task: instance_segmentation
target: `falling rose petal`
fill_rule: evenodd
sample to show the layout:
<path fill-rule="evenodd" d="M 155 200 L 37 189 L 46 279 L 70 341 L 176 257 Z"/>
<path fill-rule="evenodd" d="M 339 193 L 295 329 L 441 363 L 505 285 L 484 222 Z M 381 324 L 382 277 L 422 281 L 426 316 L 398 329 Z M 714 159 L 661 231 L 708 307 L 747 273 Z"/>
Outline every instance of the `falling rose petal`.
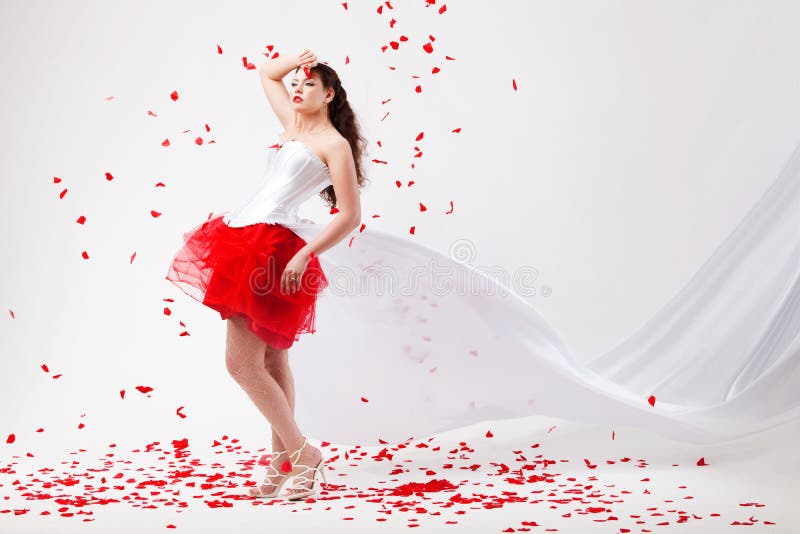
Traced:
<path fill-rule="evenodd" d="M 407 183 L 407 187 L 408 187 L 412 186 L 415 182 L 416 181 L 412 180 Z"/>
<path fill-rule="evenodd" d="M 222 49 L 220 45 L 217 45 L 217 50 L 218 54 L 222 55 L 221 54 L 223 53 Z"/>
<path fill-rule="evenodd" d="M 422 89 L 420 85 L 417 85 L 415 88 L 415 92 L 417 93 L 421 93 L 422 91 Z"/>
<path fill-rule="evenodd" d="M 703 466 L 710 465 L 705 462 L 704 457 L 702 457 L 697 461 L 696 465 L 699 466 Z"/>
<path fill-rule="evenodd" d="M 42 364 L 41 367 L 44 372 L 49 373 L 49 368 L 46 364 Z"/>
<path fill-rule="evenodd" d="M 153 391 L 153 388 L 146 386 L 136 386 L 136 388 L 140 393 L 145 394 L 150 392 Z"/>
<path fill-rule="evenodd" d="M 156 218 L 160 216 L 161 214 L 162 213 L 152 210 L 151 209 L 150 213 L 152 217 Z"/>
<path fill-rule="evenodd" d="M 177 101 L 179 97 L 178 98 L 178 93 L 177 91 L 173 91 L 170 95 L 170 97 L 173 101 Z"/>
<path fill-rule="evenodd" d="M 415 141 L 419 141 L 424 138 L 424 132 L 420 132 L 415 139 Z"/>
<path fill-rule="evenodd" d="M 176 414 L 180 417 L 182 418 L 186 418 L 187 416 L 181 412 L 184 408 L 183 405 L 176 410 Z"/>
<path fill-rule="evenodd" d="M 88 259 L 89 257 L 88 253 L 84 250 L 81 255 L 82 255 L 83 259 Z"/>
<path fill-rule="evenodd" d="M 123 390 L 120 390 L 120 396 L 123 400 L 125 396 L 125 389 L 121 389 Z"/>
<path fill-rule="evenodd" d="M 59 177 L 54 177 L 53 180 L 54 183 L 59 183 L 63 180 Z"/>
<path fill-rule="evenodd" d="M 147 115 L 154 117 L 157 117 L 157 114 L 150 110 L 148 110 Z"/>
<path fill-rule="evenodd" d="M 53 375 L 52 379 L 57 379 L 61 377 L 63 375 L 61 374 L 60 374 Z"/>
<path fill-rule="evenodd" d="M 136 256 L 136 252 L 133 252 L 133 253 L 130 258 L 129 264 L 132 264 Z"/>
<path fill-rule="evenodd" d="M 512 80 L 513 89 L 516 91 L 517 90 L 517 86 L 516 81 L 517 80 L 513 79 Z"/>
<path fill-rule="evenodd" d="M 348 9 L 348 5 L 347 2 L 344 2 L 340 4 L 344 7 L 345 11 L 346 10 Z"/>
<path fill-rule="evenodd" d="M 66 187 L 60 194 L 59 197 L 61 199 L 63 199 L 66 194 L 68 190 Z"/>
<path fill-rule="evenodd" d="M 431 43 L 427 43 L 421 48 L 429 54 L 433 52 L 433 47 Z"/>
<path fill-rule="evenodd" d="M 210 132 L 210 127 L 207 123 L 205 124 L 204 125 L 204 126 L 207 132 Z"/>
<path fill-rule="evenodd" d="M 461 127 L 459 127 L 454 129 L 451 131 L 454 133 L 460 133 L 461 131 Z"/>
<path fill-rule="evenodd" d="M 656 399 L 655 396 L 651 395 L 648 399 L 648 403 L 652 406 L 656 405 L 655 404 Z"/>
<path fill-rule="evenodd" d="M 11 433 L 13 434 L 9 434 L 6 441 L 7 444 L 10 444 L 15 442 L 15 434 Z"/>
<path fill-rule="evenodd" d="M 419 204 L 421 213 L 422 212 L 427 211 L 427 210 L 426 206 L 422 203 L 420 202 Z"/>
<path fill-rule="evenodd" d="M 448 211 L 444 212 L 444 214 L 448 214 L 453 213 L 453 200 L 449 201 L 450 208 Z"/>
<path fill-rule="evenodd" d="M 189 335 L 191 334 L 186 331 L 179 333 L 180 338 L 181 337 L 187 336 L 191 336 Z"/>
<path fill-rule="evenodd" d="M 363 232 L 366 227 L 366 224 L 364 223 L 362 223 L 359 229 L 359 233 Z"/>
<path fill-rule="evenodd" d="M 86 219 L 86 217 L 82 215 L 76 220 L 77 223 L 82 225 L 85 223 Z"/>
<path fill-rule="evenodd" d="M 195 144 L 200 145 L 204 144 L 203 143 L 203 141 L 202 137 L 197 137 L 195 140 Z"/>
<path fill-rule="evenodd" d="M 610 439 L 614 440 L 615 438 L 615 431 L 612 431 L 612 438 Z"/>
<path fill-rule="evenodd" d="M 411 226 L 409 230 L 410 234 L 414 235 L 415 233 L 415 226 Z"/>
<path fill-rule="evenodd" d="M 83 429 L 85 427 L 84 423 L 79 423 L 78 428 L 79 429 Z"/>
<path fill-rule="evenodd" d="M 402 184 L 399 180 L 395 180 L 397 181 L 395 182 L 397 187 L 399 188 L 403 185 Z"/>
<path fill-rule="evenodd" d="M 12 319 L 16 318 L 15 317 L 15 315 L 12 309 L 10 309 L 8 310 L 10 314 Z"/>
<path fill-rule="evenodd" d="M 490 430 L 486 432 L 485 437 L 487 438 L 491 438 L 495 436 L 493 434 Z"/>
<path fill-rule="evenodd" d="M 113 176 L 111 173 L 107 172 L 105 172 L 105 177 L 107 181 L 111 181 L 113 180 Z"/>
<path fill-rule="evenodd" d="M 349 55 L 346 55 L 345 60 L 345 65 L 349 64 L 350 62 Z"/>
<path fill-rule="evenodd" d="M 446 4 L 445 4 L 441 6 L 438 11 L 439 14 L 443 14 L 446 10 Z M 531 525 L 534 526 L 539 526 L 537 525 Z"/>
<path fill-rule="evenodd" d="M 163 182 L 159 182 L 155 184 L 155 187 L 165 187 L 165 184 Z"/>
<path fill-rule="evenodd" d="M 163 311 L 164 315 L 169 316 L 171 315 L 171 311 L 170 308 L 166 307 L 165 307 Z"/>
<path fill-rule="evenodd" d="M 108 101 L 112 100 L 116 97 L 112 96 L 108 96 L 110 97 L 106 97 L 105 100 Z"/>
<path fill-rule="evenodd" d="M 161 146 L 166 147 L 170 146 L 170 142 L 168 138 L 166 138 L 163 142 L 162 140 Z"/>
<path fill-rule="evenodd" d="M 304 73 L 306 77 L 307 78 L 311 78 L 311 73 L 310 68 L 306 65 L 304 65 L 303 68 Z"/>
<path fill-rule="evenodd" d="M 361 399 L 361 401 L 365 403 L 369 402 L 368 399 L 362 396 Z"/>

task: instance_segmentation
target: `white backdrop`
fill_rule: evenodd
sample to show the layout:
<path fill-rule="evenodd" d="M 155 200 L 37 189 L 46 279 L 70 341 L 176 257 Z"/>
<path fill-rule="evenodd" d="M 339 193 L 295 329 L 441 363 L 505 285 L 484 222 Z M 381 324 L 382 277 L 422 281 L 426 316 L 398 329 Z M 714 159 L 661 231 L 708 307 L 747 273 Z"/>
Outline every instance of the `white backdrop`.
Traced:
<path fill-rule="evenodd" d="M 4 357 L 0 401 L 19 409 L 4 411 L 0 435 L 15 433 L 16 447 L 60 450 L 97 441 L 140 443 L 155 436 L 230 434 L 265 441 L 258 413 L 223 368 L 225 325 L 217 314 L 183 295 L 162 277 L 185 229 L 246 199 L 260 175 L 265 151 L 280 127 L 264 97 L 255 71 L 242 67 L 242 58 L 260 65 L 267 44 L 284 54 L 310 48 L 337 70 L 370 143 L 369 157 L 389 163 L 365 164 L 371 183 L 362 195 L 364 222 L 445 251 L 458 238 L 474 242 L 476 264 L 538 269 L 537 291 L 531 302 L 585 359 L 610 347 L 647 318 L 689 278 L 773 180 L 800 139 L 798 90 L 800 37 L 792 24 L 800 10 L 795 2 L 662 2 L 656 3 L 504 2 L 488 10 L 479 2 L 450 3 L 446 17 L 417 3 L 401 2 L 379 16 L 373 3 L 277 2 L 219 3 L 4 2 L 2 22 L 4 88 L 2 142 L 3 314 L 0 325 Z M 358 331 L 356 326 L 319 358 L 333 358 Z M 304 214 L 324 221 L 326 209 L 314 198 Z M 410 37 L 398 50 L 380 50 L 400 34 Z M 155 388 L 147 397 L 134 389 L 140 385 Z M 398 190 L 394 180 L 417 182 Z M 432 55 L 421 49 L 434 36 Z M 402 21 L 391 30 L 391 16 Z M 182 405 L 187 419 L 175 416 Z"/>

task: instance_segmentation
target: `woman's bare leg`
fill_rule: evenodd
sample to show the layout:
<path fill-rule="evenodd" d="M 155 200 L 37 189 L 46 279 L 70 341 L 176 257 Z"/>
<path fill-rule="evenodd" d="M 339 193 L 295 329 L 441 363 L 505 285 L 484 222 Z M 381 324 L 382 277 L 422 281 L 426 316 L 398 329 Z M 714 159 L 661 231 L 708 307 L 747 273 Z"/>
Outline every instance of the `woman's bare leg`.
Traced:
<path fill-rule="evenodd" d="M 232 317 L 227 320 L 226 366 L 230 374 L 244 390 L 268 421 L 281 440 L 282 444 L 286 444 L 290 453 L 295 451 L 302 446 L 305 438 L 298 427 L 294 418 L 293 409 L 290 405 L 286 394 L 264 365 L 264 360 L 267 344 L 247 328 L 244 319 L 240 317 Z M 301 464 L 315 466 L 322 457 L 320 450 L 308 444 L 300 455 L 297 464 Z M 293 469 L 293 473 L 299 473 L 303 468 Z"/>
<path fill-rule="evenodd" d="M 288 355 L 288 349 L 276 350 L 268 346 L 265 355 L 265 366 L 282 389 L 294 414 L 295 400 L 295 392 L 294 381 L 289 364 Z M 317 465 L 322 459 L 322 455 L 319 449 L 307 445 L 305 450 L 301 454 L 298 463 L 313 467 Z M 283 450 L 284 445 L 278 432 L 272 428 L 273 450 Z M 306 482 L 303 486 L 297 483 L 297 489 L 291 487 L 286 493 L 291 494 L 296 491 L 302 491 L 304 487 L 312 487 L 312 482 Z M 301 467 L 294 470 L 294 474 L 302 474 L 310 479 L 310 474 Z M 281 463 L 288 459 L 288 454 L 277 457 Z M 272 491 L 275 486 L 267 486 L 263 491 Z"/>
<path fill-rule="evenodd" d="M 288 363 L 288 349 L 276 349 L 267 345 L 264 355 L 264 366 L 282 389 L 294 414 L 295 399 L 294 383 Z M 270 425 L 272 445 L 272 452 L 287 450 L 284 445 L 277 431 Z M 284 453 L 271 455 L 270 462 L 280 471 L 285 462 L 289 461 L 289 451 Z M 275 475 L 269 479 L 274 483 L 260 484 L 260 493 L 271 493 L 284 476 Z M 254 488 L 250 495 L 258 495 Z"/>

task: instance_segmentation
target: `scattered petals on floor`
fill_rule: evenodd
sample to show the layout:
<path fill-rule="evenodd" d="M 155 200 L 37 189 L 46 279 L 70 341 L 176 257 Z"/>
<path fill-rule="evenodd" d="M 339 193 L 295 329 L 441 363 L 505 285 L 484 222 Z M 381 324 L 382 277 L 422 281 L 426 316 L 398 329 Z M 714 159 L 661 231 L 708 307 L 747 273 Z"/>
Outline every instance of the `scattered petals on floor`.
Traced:
<path fill-rule="evenodd" d="M 169 509 L 178 514 L 193 507 L 228 508 L 239 506 L 276 506 L 330 513 L 333 519 L 363 522 L 404 522 L 408 527 L 463 523 L 479 511 L 514 506 L 518 523 L 496 525 L 496 532 L 565 532 L 570 524 L 577 528 L 592 523 L 613 523 L 616 532 L 651 532 L 659 527 L 702 522 L 716 533 L 740 526 L 774 525 L 766 503 L 750 500 L 734 503 L 742 512 L 734 515 L 707 508 L 702 489 L 675 482 L 692 470 L 713 479 L 713 463 L 702 458 L 695 464 L 675 464 L 665 458 L 657 471 L 644 458 L 600 457 L 561 458 L 539 442 L 499 454 L 495 440 L 485 442 L 496 457 L 481 461 L 485 454 L 464 441 L 452 446 L 437 443 L 437 437 L 379 447 L 342 449 L 326 442 L 319 444 L 325 456 L 328 482 L 319 494 L 301 501 L 251 498 L 246 492 L 265 475 L 258 461 L 266 449 L 245 450 L 238 440 L 224 436 L 201 448 L 205 453 L 193 452 L 188 438 L 175 439 L 168 443 L 153 442 L 135 450 L 121 451 L 112 443 L 102 455 L 83 449 L 69 453 L 51 466 L 42 467 L 36 455 L 14 456 L 0 467 L 0 486 L 6 498 L 1 512 L 24 522 L 26 514 L 59 515 L 67 520 L 94 521 L 96 514 L 110 513 L 108 505 L 148 509 Z M 179 515 L 164 528 L 181 528 Z"/>

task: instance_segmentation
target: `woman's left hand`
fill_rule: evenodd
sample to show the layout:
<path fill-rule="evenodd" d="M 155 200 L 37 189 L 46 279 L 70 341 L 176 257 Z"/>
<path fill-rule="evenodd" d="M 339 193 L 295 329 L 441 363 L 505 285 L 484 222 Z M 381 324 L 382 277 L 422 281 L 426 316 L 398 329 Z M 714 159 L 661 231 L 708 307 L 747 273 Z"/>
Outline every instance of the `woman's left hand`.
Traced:
<path fill-rule="evenodd" d="M 282 274 L 280 283 L 281 289 L 281 293 L 286 294 L 294 293 L 299 290 L 302 276 L 310 260 L 310 256 L 302 251 L 298 251 L 290 260 L 287 264 Z"/>

